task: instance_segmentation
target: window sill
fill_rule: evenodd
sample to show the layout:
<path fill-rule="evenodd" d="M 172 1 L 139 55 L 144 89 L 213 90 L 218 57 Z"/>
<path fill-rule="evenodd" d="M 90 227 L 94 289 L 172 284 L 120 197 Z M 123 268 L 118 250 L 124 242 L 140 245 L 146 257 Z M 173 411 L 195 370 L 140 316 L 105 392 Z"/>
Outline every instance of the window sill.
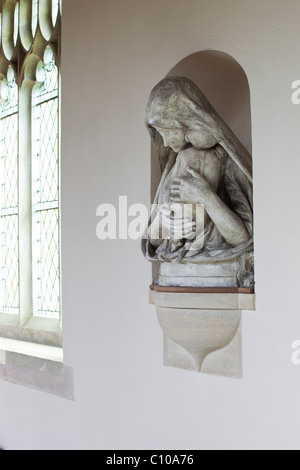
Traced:
<path fill-rule="evenodd" d="M 21 323 L 19 316 L 3 314 L 0 314 L 0 338 L 4 338 L 37 344 L 46 345 L 52 347 L 61 348 L 62 344 L 62 339 L 61 324 L 60 320 L 47 319 L 45 318 L 32 317 L 25 322 Z"/>
<path fill-rule="evenodd" d="M 63 349 L 56 347 L 48 346 L 10 339 L 0 337 L 0 379 L 9 382 L 51 394 L 74 401 L 73 370 L 63 364 Z"/>
<path fill-rule="evenodd" d="M 55 362 L 59 363 L 63 363 L 63 351 L 61 348 L 32 343 L 12 339 L 4 338 L 0 338 L 0 350 L 25 355 L 23 356 L 28 356 Z"/>

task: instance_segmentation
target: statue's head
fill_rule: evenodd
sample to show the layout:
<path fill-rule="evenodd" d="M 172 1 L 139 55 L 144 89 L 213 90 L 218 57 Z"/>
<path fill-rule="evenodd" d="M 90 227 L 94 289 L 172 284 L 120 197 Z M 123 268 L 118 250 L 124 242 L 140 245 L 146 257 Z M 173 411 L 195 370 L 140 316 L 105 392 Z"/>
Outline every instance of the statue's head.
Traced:
<path fill-rule="evenodd" d="M 155 86 L 150 95 L 146 113 L 146 124 L 149 130 L 153 142 L 157 149 L 162 171 L 164 170 L 172 152 L 178 153 L 187 146 L 191 146 L 197 149 L 206 149 L 211 148 L 218 144 L 225 150 L 251 183 L 252 181 L 252 160 L 251 156 L 231 130 L 225 123 L 201 91 L 190 79 L 183 77 L 169 77 L 164 79 Z"/>
<path fill-rule="evenodd" d="M 163 80 L 152 90 L 148 103 L 146 114 L 146 123 L 149 128 L 159 133 L 163 139 L 165 147 L 170 147 L 177 153 L 186 147 L 192 145 L 195 149 L 211 148 L 217 144 L 217 139 L 216 135 L 217 127 L 214 119 L 215 111 L 206 98 L 195 84 L 190 80 L 184 77 L 170 77 Z"/>

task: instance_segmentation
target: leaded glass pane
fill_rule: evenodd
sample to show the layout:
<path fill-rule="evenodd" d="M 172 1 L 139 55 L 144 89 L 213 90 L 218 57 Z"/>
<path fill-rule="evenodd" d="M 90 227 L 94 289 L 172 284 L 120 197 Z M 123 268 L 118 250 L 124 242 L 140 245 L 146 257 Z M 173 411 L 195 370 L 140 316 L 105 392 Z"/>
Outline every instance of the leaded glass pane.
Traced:
<path fill-rule="evenodd" d="M 40 202 L 43 203 L 58 201 L 58 118 L 58 100 L 56 99 L 47 102 L 40 105 L 41 119 L 40 118 L 41 132 L 41 158 L 40 165 L 41 163 Z"/>
<path fill-rule="evenodd" d="M 44 66 L 45 74 L 45 82 L 40 86 L 38 95 L 35 102 L 34 111 L 34 144 L 33 167 L 33 205 L 34 209 L 33 220 L 33 270 L 34 282 L 35 316 L 54 318 L 60 318 L 60 287 L 59 244 L 59 196 L 58 192 L 59 184 L 59 172 L 58 119 L 58 72 L 55 64 L 51 63 Z"/>
<path fill-rule="evenodd" d="M 59 11 L 59 0 L 52 0 L 52 22 L 54 27 L 56 23 Z"/>
<path fill-rule="evenodd" d="M 0 162 L 0 181 L 1 185 L 0 198 L 0 312 L 5 313 L 19 314 L 19 264 L 18 241 L 18 113 L 18 89 L 14 81 L 6 84 L 7 101 L 0 111 L 0 141 L 1 145 Z"/>
<path fill-rule="evenodd" d="M 59 302 L 60 290 L 59 267 L 59 232 L 58 209 L 41 211 L 36 214 L 36 228 L 35 233 L 36 237 L 35 250 L 37 257 L 36 275 L 37 275 L 35 288 L 37 293 L 37 309 L 34 315 L 50 318 L 59 318 Z"/>
<path fill-rule="evenodd" d="M 2 313 L 19 314 L 19 284 L 18 261 L 18 215 L 11 215 L 13 216 L 2 217 L 0 218 L 1 242 L 0 253 L 1 251 L 1 291 L 0 295 L 1 301 L 0 309 Z"/>
<path fill-rule="evenodd" d="M 39 6 L 38 4 L 38 0 L 32 0 L 32 19 L 31 23 L 32 33 L 33 38 L 34 38 L 36 33 L 38 22 L 38 10 Z"/>
<path fill-rule="evenodd" d="M 45 76 L 45 81 L 40 87 L 38 95 L 36 98 L 36 105 L 51 99 L 57 98 L 58 94 L 58 72 L 57 68 L 54 63 L 53 58 L 48 64 L 44 66 Z M 46 53 L 53 57 L 53 53 L 50 47 L 46 48 Z"/>
<path fill-rule="evenodd" d="M 16 46 L 18 38 L 19 32 L 19 3 L 16 3 L 14 15 L 14 46 Z"/>

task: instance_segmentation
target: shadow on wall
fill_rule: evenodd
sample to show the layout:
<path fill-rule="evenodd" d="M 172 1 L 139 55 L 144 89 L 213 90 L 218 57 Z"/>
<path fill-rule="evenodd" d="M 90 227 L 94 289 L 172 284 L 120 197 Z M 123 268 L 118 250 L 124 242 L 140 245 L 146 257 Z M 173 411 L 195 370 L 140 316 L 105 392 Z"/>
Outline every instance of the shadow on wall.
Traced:
<path fill-rule="evenodd" d="M 195 53 L 185 58 L 172 68 L 166 76 L 183 76 L 192 80 L 206 96 L 219 114 L 240 140 L 240 141 L 252 155 L 252 137 L 250 91 L 249 84 L 246 74 L 243 69 L 233 57 L 225 53 L 218 51 L 209 50 Z M 154 200 L 156 192 L 161 176 L 160 167 L 155 149 L 152 146 L 151 157 L 151 199 Z M 156 278 L 158 266 L 154 262 L 153 271 L 153 278 Z"/>

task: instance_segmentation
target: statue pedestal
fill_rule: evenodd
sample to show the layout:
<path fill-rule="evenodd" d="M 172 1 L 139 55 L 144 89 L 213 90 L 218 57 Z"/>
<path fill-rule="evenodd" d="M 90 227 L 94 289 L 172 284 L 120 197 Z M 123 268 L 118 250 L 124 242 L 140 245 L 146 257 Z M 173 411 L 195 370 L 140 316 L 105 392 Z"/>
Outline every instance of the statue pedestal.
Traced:
<path fill-rule="evenodd" d="M 198 264 L 161 263 L 160 265 L 158 281 L 159 286 L 177 286 L 200 287 L 233 287 L 237 288 L 237 275 L 238 265 L 237 261 L 231 261 L 233 262 L 200 265 Z"/>
<path fill-rule="evenodd" d="M 193 288 L 152 286 L 150 293 L 150 303 L 156 305 L 158 319 L 164 333 L 164 365 L 196 372 L 236 378 L 242 378 L 243 374 L 242 353 L 242 310 L 255 310 L 255 296 L 250 289 L 226 288 Z"/>

